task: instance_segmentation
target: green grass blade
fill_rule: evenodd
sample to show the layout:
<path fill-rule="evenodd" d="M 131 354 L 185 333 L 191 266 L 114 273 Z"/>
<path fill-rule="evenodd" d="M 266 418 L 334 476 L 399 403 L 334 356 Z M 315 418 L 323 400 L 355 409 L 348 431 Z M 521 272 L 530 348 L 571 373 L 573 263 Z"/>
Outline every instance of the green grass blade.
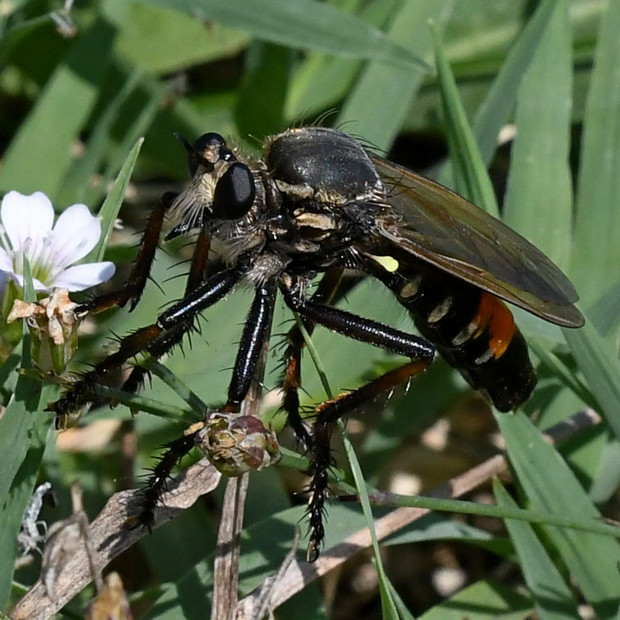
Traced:
<path fill-rule="evenodd" d="M 445 601 L 434 607 L 419 617 L 418 620 L 521 620 L 531 617 L 532 603 L 530 599 L 517 591 L 514 588 L 488 581 L 478 581 L 460 591 Z"/>
<path fill-rule="evenodd" d="M 94 176 L 99 172 L 100 166 L 110 146 L 112 126 L 116 120 L 120 110 L 140 80 L 140 72 L 134 71 L 126 80 L 122 87 L 115 95 L 99 116 L 90 133 L 85 152 L 72 166 L 66 176 L 57 200 L 62 204 L 72 204 L 78 202 L 87 202 L 91 204 L 92 191 L 89 191 L 89 186 Z M 103 181 L 100 186 L 105 187 Z"/>
<path fill-rule="evenodd" d="M 41 413 L 40 408 L 42 385 L 40 381 L 25 374 L 18 377 L 15 390 L 0 420 L 0 509 L 0 559 L 0 609 L 5 608 L 10 594 L 16 554 L 16 541 L 25 509 L 32 493 L 40 465 L 48 429 L 52 419 L 51 415 Z M 30 335 L 24 321 L 23 330 L 21 368 L 30 369 L 32 365 L 30 354 Z M 24 275 L 25 281 L 24 300 L 33 301 L 35 296 L 28 259 L 24 260 Z"/>
<path fill-rule="evenodd" d="M 365 520 L 370 533 L 381 595 L 382 613 L 383 617 L 397 620 L 398 616 L 395 603 L 391 596 L 392 588 L 384 569 L 378 541 L 374 527 L 374 520 L 363 474 L 352 444 L 348 436 L 344 422 L 338 420 L 338 426 L 342 437 L 345 450 L 359 496 Z M 297 324 L 304 338 L 308 352 L 323 383 L 324 388 L 329 398 L 333 399 L 333 394 L 317 351 L 300 317 L 296 313 L 295 317 Z"/>
<path fill-rule="evenodd" d="M 527 584 L 536 602 L 541 620 L 569 620 L 579 616 L 577 605 L 572 596 L 571 592 L 539 539 L 530 525 L 523 522 L 506 520 L 506 525 L 520 560 L 520 565 Z M 498 505 L 516 509 L 517 505 L 498 480 L 493 480 L 493 489 Z"/>
<path fill-rule="evenodd" d="M 47 194 L 53 202 L 71 165 L 71 147 L 87 119 L 96 101 L 100 82 L 107 65 L 116 30 L 107 20 L 101 16 L 86 34 L 78 39 L 64 61 L 57 67 L 28 117 L 19 130 L 4 156 L 0 177 L 0 191 L 16 190 L 27 193 L 39 190 Z M 36 167 L 37 174 L 33 174 L 33 164 L 24 167 L 24 162 L 40 162 Z"/>
<path fill-rule="evenodd" d="M 338 118 L 338 125 L 356 135 L 360 135 L 371 144 L 379 149 L 385 150 L 391 145 L 407 114 L 412 101 L 427 71 L 420 68 L 404 69 L 373 61 L 362 72 L 345 103 Z M 392 40 L 408 47 L 410 51 L 420 57 L 429 58 L 432 52 L 432 40 L 429 21 L 434 22 L 440 31 L 450 16 L 454 2 L 448 1 L 439 3 L 434 0 L 408 0 L 403 4 L 401 9 L 394 14 L 388 34 Z"/>
<path fill-rule="evenodd" d="M 584 376 L 598 404 L 597 408 L 605 419 L 616 438 L 620 438 L 620 364 L 612 347 L 598 333 L 589 321 L 585 326 L 578 330 L 563 330 L 574 357 Z"/>
<path fill-rule="evenodd" d="M 368 25 L 358 18 L 342 11 L 330 4 L 309 0 L 254 0 L 250 2 L 243 0 L 228 0 L 224 2 L 217 0 L 149 0 L 168 8 L 172 8 L 218 22 L 222 24 L 246 31 L 263 40 L 295 48 L 312 49 L 350 57 L 374 59 L 403 67 L 418 67 L 426 65 L 420 57 L 386 37 L 383 32 Z"/>
<path fill-rule="evenodd" d="M 313 115 L 317 115 L 334 105 L 338 101 L 346 97 L 362 64 L 363 60 L 353 60 L 321 53 L 312 52 L 291 75 L 291 82 L 286 103 L 285 116 L 289 122 L 299 118 L 311 120 Z M 386 0 L 380 3 L 364 3 L 358 14 L 364 22 L 377 28 L 382 28 L 399 4 L 398 0 Z"/>
<path fill-rule="evenodd" d="M 456 191 L 493 215 L 498 217 L 499 211 L 493 187 L 480 154 L 474 137 L 463 107 L 459 98 L 457 85 L 446 57 L 437 31 L 433 28 L 435 39 L 435 54 L 445 122 L 451 158 L 455 172 L 455 185 Z"/>
<path fill-rule="evenodd" d="M 504 210 L 504 221 L 530 240 L 560 266 L 566 268 L 568 263 L 572 225 L 572 182 L 569 163 L 572 83 L 571 33 L 567 2 L 560 0 L 554 3 L 555 7 L 544 36 L 524 77 L 518 92 L 516 118 L 517 131 L 512 150 L 512 159 Z"/>
<path fill-rule="evenodd" d="M 284 112 L 285 98 L 294 58 L 294 51 L 281 46 L 257 41 L 251 45 L 246 55 L 247 68 L 243 85 L 240 90 L 235 112 L 238 128 L 241 135 L 252 134 L 257 137 L 270 135 L 285 129 Z"/>
<path fill-rule="evenodd" d="M 117 52 L 130 66 L 136 66 L 151 74 L 164 75 L 183 70 L 190 66 L 223 58 L 229 58 L 241 52 L 249 40 L 249 35 L 212 23 L 206 29 L 204 23 L 193 15 L 189 15 L 147 3 L 131 2 L 128 8 L 128 15 L 119 34 L 116 47 Z"/>
<path fill-rule="evenodd" d="M 473 130 L 483 161 L 488 165 L 496 151 L 499 132 L 509 121 L 513 112 L 519 86 L 545 32 L 554 10 L 554 1 L 549 1 L 541 3 L 511 48 L 505 61 L 501 66 L 489 91 L 477 112 L 473 124 Z M 440 182 L 452 186 L 452 178 L 453 174 L 452 163 L 448 162 L 439 177 Z"/>
<path fill-rule="evenodd" d="M 601 28 L 586 106 L 576 205 L 576 225 L 573 248 L 572 273 L 585 305 L 591 304 L 604 292 L 617 282 L 620 259 L 620 244 L 617 237 L 620 226 L 620 210 L 617 205 L 620 192 L 620 81 L 618 77 L 618 59 L 620 55 L 620 2 L 609 2 L 607 10 L 601 21 Z"/>
<path fill-rule="evenodd" d="M 140 138 L 135 144 L 129 153 L 113 186 L 106 198 L 99 213 L 101 219 L 102 233 L 99 242 L 90 255 L 91 260 L 98 261 L 102 260 L 109 237 L 112 231 L 126 191 L 134 166 L 143 143 L 144 139 Z"/>
<path fill-rule="evenodd" d="M 508 454 L 519 481 L 534 508 L 551 513 L 583 519 L 599 520 L 601 516 L 565 462 L 552 446 L 547 443 L 539 432 L 522 413 L 511 414 L 500 414 L 496 416 L 502 434 L 506 441 Z M 558 550 L 562 558 L 587 600 L 601 618 L 606 618 L 616 611 L 620 580 L 617 568 L 620 558 L 620 548 L 616 540 L 609 537 L 570 529 L 545 527 L 545 531 Z"/>
<path fill-rule="evenodd" d="M 483 160 L 488 164 L 496 150 L 499 131 L 507 123 L 513 112 L 520 83 L 546 31 L 554 11 L 554 1 L 541 2 L 514 44 L 510 48 L 507 58 L 499 70 L 492 87 L 479 109 L 473 123 L 475 133 Z"/>
<path fill-rule="evenodd" d="M 591 392 L 574 373 L 573 369 L 566 366 L 560 358 L 551 351 L 547 345 L 534 338 L 528 338 L 528 344 L 531 349 L 552 372 L 554 376 L 560 380 L 565 386 L 569 388 L 585 403 L 594 408 L 598 408 L 598 403 L 595 396 Z"/>

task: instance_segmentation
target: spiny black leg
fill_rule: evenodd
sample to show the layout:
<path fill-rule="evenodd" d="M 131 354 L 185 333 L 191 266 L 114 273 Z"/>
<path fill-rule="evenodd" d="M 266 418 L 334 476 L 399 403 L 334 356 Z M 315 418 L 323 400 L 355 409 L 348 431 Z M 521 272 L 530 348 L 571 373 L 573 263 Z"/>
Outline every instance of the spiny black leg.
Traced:
<path fill-rule="evenodd" d="M 123 307 L 130 301 L 130 310 L 133 310 L 140 299 L 150 273 L 164 220 L 164 215 L 178 194 L 169 192 L 163 195 L 158 204 L 151 212 L 140 243 L 138 252 L 129 277 L 127 281 L 120 289 L 94 297 L 92 300 L 84 302 L 78 306 L 77 312 L 92 312 L 97 313 L 115 306 Z"/>
<path fill-rule="evenodd" d="M 297 438 L 305 447 L 309 447 L 311 439 L 304 425 L 299 412 L 299 390 L 301 386 L 301 356 L 305 341 L 299 327 L 296 325 L 289 330 L 287 337 L 287 347 L 284 354 L 285 370 L 282 385 L 283 394 L 282 405 L 287 414 L 287 420 Z M 317 289 L 310 299 L 315 303 L 330 304 L 338 290 L 344 269 L 339 268 L 331 268 L 321 280 Z M 308 334 L 312 334 L 316 323 L 305 320 L 304 325 Z"/>
<path fill-rule="evenodd" d="M 150 473 L 144 492 L 142 508 L 136 519 L 136 525 L 144 526 L 150 529 L 154 522 L 156 509 L 162 494 L 166 489 L 166 483 L 171 478 L 172 470 L 180 461 L 195 445 L 195 440 L 203 425 L 199 424 L 195 431 L 195 424 L 190 432 L 166 445 L 166 450 Z"/>
<path fill-rule="evenodd" d="M 292 280 L 283 278 L 284 282 L 281 287 L 286 304 L 293 310 L 298 312 L 303 319 L 323 326 L 349 337 L 410 358 L 432 361 L 435 353 L 435 348 L 423 339 L 390 327 L 373 320 L 360 317 L 344 310 L 316 303 L 303 297 Z"/>
<path fill-rule="evenodd" d="M 318 558 L 324 537 L 323 519 L 328 488 L 328 471 L 333 462 L 330 446 L 331 431 L 334 423 L 343 416 L 351 412 L 363 404 L 370 402 L 379 395 L 409 380 L 424 371 L 430 363 L 429 359 L 421 361 L 413 361 L 392 370 L 352 392 L 322 403 L 315 409 L 316 419 L 313 429 L 311 453 L 311 479 L 308 489 L 309 493 L 308 512 L 310 537 L 308 545 L 306 558 L 308 562 L 313 562 Z"/>
<path fill-rule="evenodd" d="M 190 269 L 187 279 L 185 291 L 185 297 L 196 289 L 203 283 L 210 247 L 210 236 L 203 227 L 199 235 L 194 248 Z M 194 321 L 190 319 L 187 324 L 181 325 L 174 329 L 170 329 L 166 339 L 161 339 L 150 347 L 149 353 L 156 358 L 161 357 L 182 341 L 183 336 L 190 330 Z M 134 394 L 143 386 L 146 370 L 139 366 L 134 366 L 128 378 L 123 385 L 123 390 Z"/>
<path fill-rule="evenodd" d="M 259 358 L 262 353 L 265 338 L 268 333 L 272 317 L 276 287 L 273 281 L 258 287 L 245 324 L 228 392 L 228 401 L 221 411 L 226 412 L 237 412 L 251 385 Z M 139 523 L 148 526 L 153 522 L 156 507 L 173 468 L 184 455 L 194 447 L 197 433 L 204 427 L 204 422 L 192 426 L 191 432 L 181 438 L 171 442 L 150 476 L 144 494 L 143 508 L 137 519 Z"/>
<path fill-rule="evenodd" d="M 93 401 L 93 395 L 96 396 L 96 384 L 106 384 L 106 379 L 131 358 L 145 351 L 157 356 L 171 348 L 192 326 L 194 318 L 202 311 L 219 301 L 228 294 L 244 274 L 244 270 L 237 268 L 231 268 L 215 274 L 186 297 L 161 314 L 156 323 L 140 329 L 121 340 L 119 350 L 97 364 L 94 369 L 83 375 L 80 380 L 69 389 L 62 398 L 49 407 L 59 416 L 69 415 L 78 411 L 84 406 Z"/>
<path fill-rule="evenodd" d="M 238 412 L 241 404 L 247 394 L 254 377 L 257 364 L 262 351 L 266 336 L 269 332 L 273 314 L 276 286 L 275 279 L 257 286 L 254 299 L 245 323 L 236 358 L 231 381 L 229 385 L 227 402 L 220 410 L 224 412 Z"/>
<path fill-rule="evenodd" d="M 339 309 L 321 304 L 305 298 L 298 283 L 292 277 L 284 275 L 281 286 L 285 301 L 289 307 L 298 312 L 303 319 L 321 325 L 344 335 L 411 358 L 411 362 L 387 373 L 352 392 L 321 404 L 316 410 L 317 417 L 310 442 L 311 450 L 311 475 L 309 508 L 310 538 L 307 555 L 308 562 L 317 559 L 324 536 L 323 515 L 327 486 L 327 473 L 331 464 L 330 437 L 332 424 L 341 417 L 365 402 L 422 372 L 433 361 L 435 348 L 423 339 Z"/>

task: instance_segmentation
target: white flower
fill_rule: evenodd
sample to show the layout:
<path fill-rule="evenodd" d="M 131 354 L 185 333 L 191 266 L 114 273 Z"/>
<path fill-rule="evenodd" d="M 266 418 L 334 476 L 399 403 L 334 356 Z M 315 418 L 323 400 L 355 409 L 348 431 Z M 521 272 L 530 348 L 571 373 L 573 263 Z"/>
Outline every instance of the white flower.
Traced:
<path fill-rule="evenodd" d="M 25 255 L 29 262 L 35 290 L 48 292 L 56 288 L 64 288 L 70 291 L 78 291 L 94 286 L 111 278 L 115 270 L 114 263 L 102 262 L 72 265 L 87 255 L 95 246 L 101 234 L 101 224 L 83 203 L 74 205 L 64 210 L 53 227 L 54 209 L 48 197 L 40 191 L 28 196 L 11 190 L 4 198 L 0 210 L 0 276 L 5 275 L 15 280 L 20 287 L 24 286 L 23 269 Z"/>

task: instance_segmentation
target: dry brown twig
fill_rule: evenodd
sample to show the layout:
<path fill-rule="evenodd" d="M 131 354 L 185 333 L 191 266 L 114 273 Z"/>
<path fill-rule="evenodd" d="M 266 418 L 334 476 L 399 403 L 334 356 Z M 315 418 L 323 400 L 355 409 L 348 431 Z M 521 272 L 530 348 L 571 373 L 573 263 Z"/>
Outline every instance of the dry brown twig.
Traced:
<path fill-rule="evenodd" d="M 89 526 L 89 536 L 97 553 L 98 572 L 104 569 L 111 560 L 131 546 L 148 532 L 143 528 L 131 528 L 128 524 L 128 516 L 137 514 L 142 497 L 141 489 L 114 493 L 101 512 Z M 41 579 L 36 582 L 28 592 L 8 614 L 14 620 L 45 620 L 51 617 L 91 582 L 92 576 L 86 549 L 82 546 L 56 577 L 54 591 L 55 598 L 51 599 Z M 219 482 L 221 475 L 205 458 L 183 472 L 162 497 L 162 507 L 156 512 L 154 528 L 170 520 L 189 507 L 201 496 L 213 490 Z"/>
<path fill-rule="evenodd" d="M 307 585 L 340 565 L 354 554 L 370 547 L 370 534 L 364 527 L 340 544 L 324 552 L 314 564 L 294 560 L 277 581 L 269 580 L 237 604 L 234 617 L 238 619 L 258 618 L 256 614 L 268 597 L 270 610 L 275 608 L 293 596 Z M 103 569 L 111 560 L 146 534 L 143 528 L 131 529 L 127 527 L 127 516 L 134 513 L 140 499 L 140 491 L 123 491 L 113 496 L 89 528 L 90 536 L 98 553 L 99 570 Z M 80 549 L 58 577 L 55 588 L 56 600 L 52 601 L 48 596 L 43 584 L 39 579 L 8 615 L 14 620 L 46 620 L 60 609 L 89 583 L 92 578 L 85 549 Z M 157 512 L 155 527 L 169 520 L 193 504 L 199 496 L 211 492 L 217 485 L 221 476 L 205 458 L 183 473 L 163 497 L 162 508 Z M 458 498 L 487 482 L 494 477 L 508 473 L 507 461 L 501 454 L 496 456 L 454 478 L 431 493 L 433 497 Z M 375 522 L 376 537 L 381 540 L 426 515 L 428 510 L 420 508 L 398 508 Z M 584 429 L 601 423 L 601 417 L 595 412 L 588 409 L 553 427 L 547 434 L 549 441 L 556 443 Z"/>
<path fill-rule="evenodd" d="M 227 485 L 222 510 L 214 561 L 214 587 L 211 620 L 231 620 L 238 601 L 239 561 L 241 550 L 241 537 L 249 479 L 249 474 L 247 473 L 237 478 L 229 478 Z M 258 416 L 261 402 L 262 384 L 264 376 L 269 346 L 269 333 L 268 331 L 255 372 L 255 377 L 243 402 L 240 412 L 242 416 Z"/>

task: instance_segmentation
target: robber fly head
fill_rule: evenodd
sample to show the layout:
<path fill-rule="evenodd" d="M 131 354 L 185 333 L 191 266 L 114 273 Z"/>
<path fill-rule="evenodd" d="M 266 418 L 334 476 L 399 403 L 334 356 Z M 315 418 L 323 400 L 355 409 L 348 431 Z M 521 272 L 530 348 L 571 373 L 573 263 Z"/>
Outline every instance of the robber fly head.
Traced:
<path fill-rule="evenodd" d="M 187 162 L 189 173 L 192 179 L 188 187 L 172 203 L 169 214 L 170 220 L 179 222 L 168 235 L 168 240 L 201 225 L 208 219 L 229 221 L 243 219 L 253 206 L 256 194 L 254 175 L 247 165 L 238 161 L 232 150 L 228 148 L 222 136 L 213 132 L 202 134 L 192 145 L 185 138 L 178 136 L 188 153 Z"/>

